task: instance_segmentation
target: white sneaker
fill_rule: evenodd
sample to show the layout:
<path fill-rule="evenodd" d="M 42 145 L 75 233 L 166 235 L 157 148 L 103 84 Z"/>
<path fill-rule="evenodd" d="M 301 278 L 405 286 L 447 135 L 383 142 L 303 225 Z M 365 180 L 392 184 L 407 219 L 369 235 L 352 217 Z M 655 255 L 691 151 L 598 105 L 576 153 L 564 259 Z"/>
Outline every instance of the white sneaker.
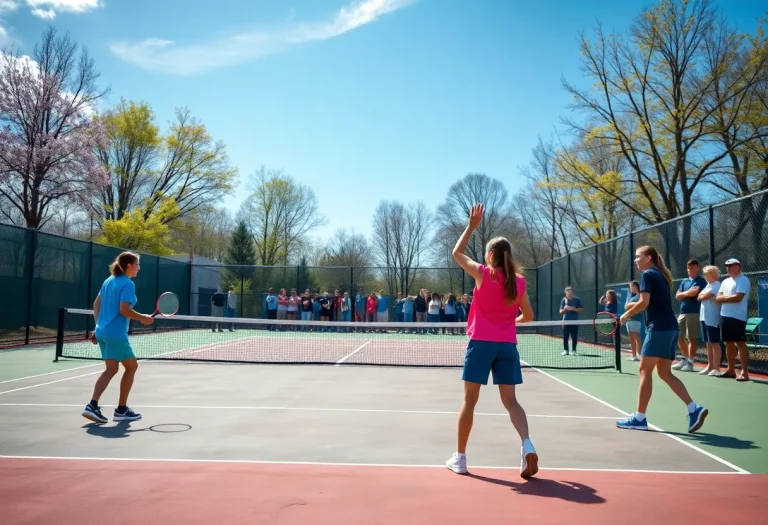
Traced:
<path fill-rule="evenodd" d="M 723 372 L 722 372 L 718 370 L 714 369 L 707 374 L 708 376 L 719 377 L 723 375 Z"/>
<path fill-rule="evenodd" d="M 698 372 L 698 374 L 703 375 L 709 375 L 712 370 L 705 368 Z"/>
<path fill-rule="evenodd" d="M 520 474 L 522 478 L 527 479 L 535 475 L 538 471 L 538 457 L 534 447 L 530 440 L 526 440 L 521 448 L 521 461 Z"/>
<path fill-rule="evenodd" d="M 467 468 L 466 455 L 459 455 L 458 453 L 454 453 L 450 459 L 446 461 L 446 466 L 451 470 L 456 473 L 460 474 L 464 474 L 468 473 Z"/>
<path fill-rule="evenodd" d="M 562 356 L 566 356 L 570 353 L 566 350 L 565 350 L 564 351 L 563 350 L 561 354 Z"/>
<path fill-rule="evenodd" d="M 685 359 L 683 365 L 678 369 L 681 371 L 694 371 L 693 362 L 689 360 Z"/>
<path fill-rule="evenodd" d="M 683 358 L 682 357 L 677 363 L 673 364 L 671 368 L 675 370 L 679 370 L 684 367 L 687 362 L 687 359 Z"/>

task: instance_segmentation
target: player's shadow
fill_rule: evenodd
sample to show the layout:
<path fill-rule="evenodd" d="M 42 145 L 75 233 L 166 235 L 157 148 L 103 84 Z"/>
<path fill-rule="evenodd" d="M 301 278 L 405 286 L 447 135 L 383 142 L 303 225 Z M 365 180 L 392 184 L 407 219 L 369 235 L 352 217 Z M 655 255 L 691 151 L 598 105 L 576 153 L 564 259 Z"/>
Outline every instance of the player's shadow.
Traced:
<path fill-rule="evenodd" d="M 131 428 L 131 424 L 135 424 L 138 422 L 121 421 L 112 426 L 92 423 L 85 424 L 82 428 L 85 428 L 88 434 L 104 438 L 116 439 L 129 437 L 132 433 L 148 431 L 159 433 L 172 433 L 185 432 L 192 429 L 191 425 L 179 423 L 172 423 L 147 426 L 140 428 Z"/>
<path fill-rule="evenodd" d="M 663 432 L 657 431 L 658 432 L 672 435 L 684 438 L 692 438 L 702 445 L 707 445 L 715 447 L 741 450 L 758 449 L 761 448 L 751 440 L 743 440 L 737 437 L 711 434 L 702 432 L 690 433 L 673 432 L 667 431 Z"/>
<path fill-rule="evenodd" d="M 552 480 L 544 478 L 531 478 L 527 481 L 517 482 L 468 473 L 469 477 L 486 482 L 508 487 L 518 494 L 541 497 L 555 498 L 567 501 L 584 504 L 600 504 L 605 503 L 605 499 L 597 494 L 596 489 L 583 483 Z"/>

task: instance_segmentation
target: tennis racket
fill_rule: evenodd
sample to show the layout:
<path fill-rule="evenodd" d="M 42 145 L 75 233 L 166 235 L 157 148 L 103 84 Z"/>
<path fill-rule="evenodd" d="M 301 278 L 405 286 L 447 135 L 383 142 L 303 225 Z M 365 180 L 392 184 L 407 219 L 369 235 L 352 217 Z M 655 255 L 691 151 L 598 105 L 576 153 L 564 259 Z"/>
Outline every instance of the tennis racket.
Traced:
<path fill-rule="evenodd" d="M 165 292 L 156 300 L 156 309 L 151 316 L 154 317 L 159 314 L 163 317 L 170 317 L 176 314 L 180 305 L 177 295 L 171 292 Z M 94 330 L 90 335 L 90 339 L 93 345 L 97 344 L 97 341 Z"/>
<path fill-rule="evenodd" d="M 150 316 L 154 317 L 158 315 L 158 314 L 163 317 L 171 317 L 177 313 L 180 303 L 177 295 L 172 292 L 165 292 L 157 299 L 155 312 Z"/>
<path fill-rule="evenodd" d="M 593 321 L 595 330 L 598 334 L 608 336 L 615 334 L 619 326 L 619 320 L 613 313 L 605 311 L 597 313 Z"/>

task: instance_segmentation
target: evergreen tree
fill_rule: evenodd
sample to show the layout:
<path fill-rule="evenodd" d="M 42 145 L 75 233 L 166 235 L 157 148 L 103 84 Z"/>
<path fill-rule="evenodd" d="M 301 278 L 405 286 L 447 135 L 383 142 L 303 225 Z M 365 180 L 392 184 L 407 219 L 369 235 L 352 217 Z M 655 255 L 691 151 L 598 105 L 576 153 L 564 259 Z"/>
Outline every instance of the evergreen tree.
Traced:
<path fill-rule="evenodd" d="M 231 243 L 225 258 L 225 263 L 229 265 L 255 265 L 255 250 L 252 238 L 245 222 L 241 220 L 232 235 Z"/>

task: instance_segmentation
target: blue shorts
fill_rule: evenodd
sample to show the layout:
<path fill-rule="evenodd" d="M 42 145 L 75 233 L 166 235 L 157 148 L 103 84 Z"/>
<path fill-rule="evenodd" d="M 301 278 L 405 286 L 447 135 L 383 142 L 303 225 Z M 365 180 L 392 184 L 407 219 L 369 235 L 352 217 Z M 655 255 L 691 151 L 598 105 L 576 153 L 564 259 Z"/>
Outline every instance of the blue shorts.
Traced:
<path fill-rule="evenodd" d="M 114 360 L 120 362 L 129 359 L 135 358 L 135 356 L 129 341 L 128 340 L 114 339 L 97 339 L 102 355 L 102 359 L 107 360 Z"/>
<path fill-rule="evenodd" d="M 492 370 L 494 384 L 515 385 L 522 384 L 523 380 L 519 354 L 515 343 L 493 342 L 470 340 L 466 351 L 462 379 L 469 382 L 487 385 L 489 374 Z"/>
<path fill-rule="evenodd" d="M 647 332 L 642 346 L 641 353 L 641 357 L 650 357 L 674 360 L 677 352 L 678 344 L 679 330 L 668 330 L 666 331 L 651 331 Z"/>

